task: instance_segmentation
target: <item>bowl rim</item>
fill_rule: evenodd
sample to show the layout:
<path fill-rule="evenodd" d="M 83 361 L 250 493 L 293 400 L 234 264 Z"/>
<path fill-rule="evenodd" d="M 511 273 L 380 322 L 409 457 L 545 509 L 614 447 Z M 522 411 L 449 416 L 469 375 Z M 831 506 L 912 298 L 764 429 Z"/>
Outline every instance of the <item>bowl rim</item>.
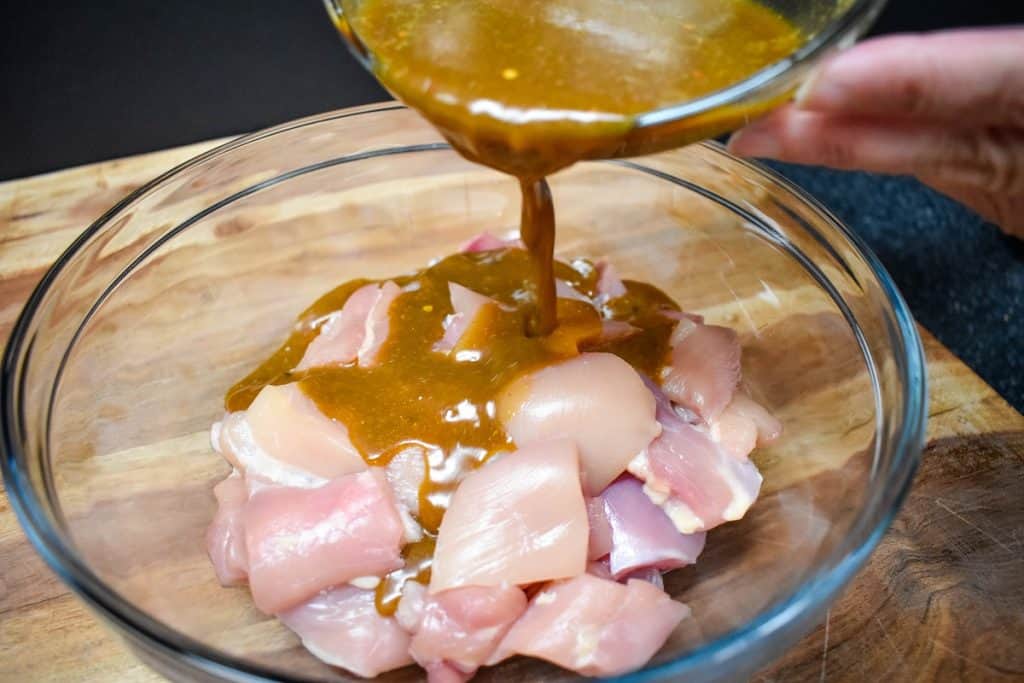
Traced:
<path fill-rule="evenodd" d="M 183 660 L 201 672 L 240 681 L 285 681 L 297 683 L 307 680 L 239 660 L 178 631 L 132 605 L 90 570 L 46 513 L 47 504 L 38 497 L 20 463 L 27 460 L 20 438 L 25 430 L 20 397 L 24 370 L 21 360 L 30 352 L 34 339 L 28 334 L 37 310 L 71 260 L 124 209 L 166 181 L 188 169 L 239 148 L 276 135 L 335 120 L 408 109 L 397 102 L 384 102 L 328 112 L 300 119 L 232 139 L 171 168 L 126 196 L 85 229 L 55 261 L 34 289 L 15 322 L 0 364 L 0 467 L 11 506 L 32 546 L 69 589 L 119 629 L 119 633 Z M 871 554 L 897 514 L 909 490 L 924 444 L 927 403 L 927 379 L 923 347 L 912 314 L 889 274 L 863 240 L 809 194 L 766 166 L 730 155 L 722 145 L 706 141 L 699 146 L 772 181 L 848 241 L 882 289 L 896 325 L 895 336 L 905 352 L 899 365 L 904 418 L 893 441 L 891 473 L 881 491 L 890 495 L 891 503 L 872 516 L 863 507 L 849 535 L 864 535 L 863 541 L 832 566 L 818 569 L 792 591 L 767 607 L 751 620 L 681 656 L 614 679 L 634 683 L 679 675 L 716 662 L 726 663 L 746 647 L 792 625 L 799 617 L 818 612 L 849 582 Z"/>
<path fill-rule="evenodd" d="M 884 9 L 889 0 L 838 0 L 848 5 L 794 52 L 768 65 L 739 81 L 725 87 L 686 101 L 667 104 L 633 117 L 633 128 L 638 129 L 651 128 L 674 121 L 701 115 L 713 110 L 740 102 L 771 86 L 793 72 L 812 65 L 836 46 L 842 47 L 862 35 Z M 373 74 L 372 58 L 369 52 L 362 51 L 354 32 L 346 39 L 343 32 L 343 42 L 353 57 Z M 328 14 L 340 31 L 340 19 L 345 13 L 341 0 L 322 0 Z"/>
<path fill-rule="evenodd" d="M 765 67 L 737 83 L 688 101 L 667 105 L 639 115 L 635 120 L 637 128 L 652 127 L 671 121 L 694 117 L 718 108 L 728 106 L 752 96 L 798 69 L 812 65 L 835 47 L 854 40 L 865 32 L 885 7 L 889 0 L 852 0 L 844 11 L 812 36 L 810 40 L 791 54 Z"/>

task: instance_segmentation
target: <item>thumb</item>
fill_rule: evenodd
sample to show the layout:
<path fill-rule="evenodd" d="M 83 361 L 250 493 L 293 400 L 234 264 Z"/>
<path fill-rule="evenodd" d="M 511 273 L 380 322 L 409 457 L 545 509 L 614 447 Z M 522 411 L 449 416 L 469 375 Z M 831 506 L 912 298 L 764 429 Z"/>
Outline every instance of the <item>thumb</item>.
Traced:
<path fill-rule="evenodd" d="M 799 163 L 830 166 L 835 168 L 912 175 L 961 201 L 1011 234 L 1024 238 L 1024 129 L 1000 128 L 960 129 L 938 124 L 916 124 L 911 122 L 839 116 L 803 111 L 788 105 L 735 134 L 729 144 L 730 151 L 740 156 L 767 157 Z"/>

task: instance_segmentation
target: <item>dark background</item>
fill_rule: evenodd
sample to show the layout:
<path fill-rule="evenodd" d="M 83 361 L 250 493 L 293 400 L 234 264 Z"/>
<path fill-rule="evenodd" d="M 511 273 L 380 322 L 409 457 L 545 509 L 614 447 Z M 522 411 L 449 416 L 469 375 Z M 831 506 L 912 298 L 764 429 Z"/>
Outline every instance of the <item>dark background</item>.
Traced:
<path fill-rule="evenodd" d="M 349 57 L 319 0 L 105 0 L 75 3 L 40 0 L 11 4 L 0 21 L 0 82 L 5 100 L 0 107 L 0 180 L 253 130 L 314 113 L 386 99 L 384 91 Z M 875 28 L 878 33 L 1024 21 L 1024 3 L 983 0 L 891 0 Z"/>
<path fill-rule="evenodd" d="M 386 99 L 383 91 L 347 54 L 318 0 L 109 0 L 95 3 L 39 2 L 4 3 L 0 30 L 0 180 L 249 131 L 313 113 Z M 1021 410 L 1024 406 L 1024 252 L 1019 241 L 1004 237 L 964 208 L 910 180 L 778 165 L 778 169 L 820 198 L 868 241 L 893 275 L 918 319 Z M 891 0 L 873 32 L 920 31 L 959 26 L 1024 23 L 1024 2 Z"/>

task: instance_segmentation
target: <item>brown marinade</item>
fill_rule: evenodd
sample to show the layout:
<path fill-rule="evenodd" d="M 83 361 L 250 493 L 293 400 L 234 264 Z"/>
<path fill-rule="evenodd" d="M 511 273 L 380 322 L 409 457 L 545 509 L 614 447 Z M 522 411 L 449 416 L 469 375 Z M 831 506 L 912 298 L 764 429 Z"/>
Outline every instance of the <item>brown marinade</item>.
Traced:
<path fill-rule="evenodd" d="M 350 295 L 369 280 L 354 280 L 333 290 L 300 315 L 288 340 L 253 372 L 229 390 L 224 401 L 228 411 L 245 410 L 264 385 L 296 382 L 326 415 L 345 424 L 352 442 L 369 465 L 384 466 L 403 449 L 420 448 L 425 459 L 426 476 L 420 491 L 418 521 L 427 533 L 424 541 L 406 547 L 407 566 L 387 576 L 377 589 L 378 606 L 382 613 L 393 612 L 404 580 L 429 578 L 429 551 L 450 497 L 461 478 L 496 453 L 513 447 L 496 416 L 494 400 L 501 389 L 520 375 L 593 349 L 617 354 L 653 376 L 664 359 L 675 320 L 664 312 L 679 310 L 674 301 L 651 285 L 626 280 L 627 294 L 601 304 L 599 313 L 589 302 L 559 297 L 556 303 L 557 327 L 547 336 L 529 334 L 533 295 L 533 262 L 522 248 L 509 248 L 491 251 L 455 254 L 411 275 L 394 278 L 405 289 L 389 308 L 389 334 L 372 367 L 330 366 L 293 371 L 327 315 L 342 308 Z M 438 352 L 433 348 L 443 335 L 445 317 L 452 313 L 448 282 L 457 283 L 497 301 L 483 307 L 451 353 Z M 553 261 L 554 274 L 586 297 L 596 296 L 597 268 L 581 258 L 571 264 Z M 629 339 L 602 343 L 602 319 L 626 321 L 639 330 Z"/>
<path fill-rule="evenodd" d="M 467 157 L 531 182 L 579 160 L 636 155 L 638 146 L 651 147 L 653 143 L 634 126 L 636 116 L 721 90 L 792 54 L 806 40 L 797 27 L 769 8 L 750 0 L 408 0 L 341 0 L 345 15 L 337 18 L 343 31 L 360 44 L 369 56 L 375 75 L 388 89 L 426 117 Z M 653 133 L 669 136 L 667 147 L 710 137 L 707 118 Z M 738 111 L 732 109 L 710 112 L 713 117 L 735 121 Z"/>
<path fill-rule="evenodd" d="M 557 327 L 549 335 L 535 336 L 529 333 L 533 280 L 531 259 L 523 249 L 509 248 L 494 251 L 455 254 L 415 274 L 394 279 L 406 289 L 389 308 L 390 332 L 373 367 L 329 366 L 293 372 L 326 315 L 342 307 L 350 294 L 369 281 L 359 279 L 338 287 L 300 315 L 287 342 L 256 370 L 229 390 L 225 402 L 228 410 L 244 410 L 264 385 L 296 382 L 324 413 L 346 425 L 351 441 L 369 464 L 382 466 L 404 448 L 421 447 L 429 465 L 427 482 L 421 494 L 420 521 L 429 532 L 437 531 L 446 496 L 461 477 L 463 469 L 476 467 L 492 454 L 512 446 L 495 415 L 493 399 L 504 386 L 522 374 L 577 355 L 582 350 L 604 350 L 621 355 L 645 372 L 654 372 L 664 356 L 673 322 L 659 311 L 679 309 L 673 301 L 652 286 L 627 281 L 628 294 L 604 305 L 602 314 L 589 303 L 566 298 L 556 299 Z M 485 306 L 450 354 L 432 350 L 443 334 L 444 318 L 452 312 L 448 282 L 458 283 L 499 303 Z M 554 274 L 584 295 L 595 295 L 596 268 L 582 259 L 572 264 L 553 262 Z M 626 321 L 639 328 L 633 339 L 601 344 L 602 317 Z M 449 458 L 462 460 L 454 473 Z"/>

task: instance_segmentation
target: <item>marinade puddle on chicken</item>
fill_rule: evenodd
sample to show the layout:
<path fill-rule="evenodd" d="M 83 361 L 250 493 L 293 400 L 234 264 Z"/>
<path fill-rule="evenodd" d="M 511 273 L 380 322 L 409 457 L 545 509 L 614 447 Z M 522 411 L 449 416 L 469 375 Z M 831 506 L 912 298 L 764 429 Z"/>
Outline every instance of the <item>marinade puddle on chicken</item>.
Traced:
<path fill-rule="evenodd" d="M 382 281 L 355 280 L 332 290 L 302 314 L 284 345 L 226 394 L 226 416 L 212 430 L 213 445 L 235 469 L 215 490 L 220 507 L 206 539 L 219 578 L 225 585 L 247 581 L 257 606 L 295 630 L 313 655 L 366 677 L 415 662 L 434 680 L 465 679 L 478 669 L 517 654 L 539 657 L 587 675 L 613 675 L 642 667 L 689 611 L 661 589 L 661 572 L 693 563 L 703 548 L 706 529 L 742 517 L 757 496 L 762 478 L 747 456 L 757 443 L 775 439 L 781 428 L 769 414 L 740 391 L 740 349 L 736 333 L 681 311 L 672 299 L 652 285 L 619 278 L 612 264 L 579 259 L 555 264 L 558 327 L 548 336 L 530 335 L 532 263 L 520 244 L 483 234 L 460 251 L 416 273 Z M 593 643 L 576 637 L 585 626 Z"/>

